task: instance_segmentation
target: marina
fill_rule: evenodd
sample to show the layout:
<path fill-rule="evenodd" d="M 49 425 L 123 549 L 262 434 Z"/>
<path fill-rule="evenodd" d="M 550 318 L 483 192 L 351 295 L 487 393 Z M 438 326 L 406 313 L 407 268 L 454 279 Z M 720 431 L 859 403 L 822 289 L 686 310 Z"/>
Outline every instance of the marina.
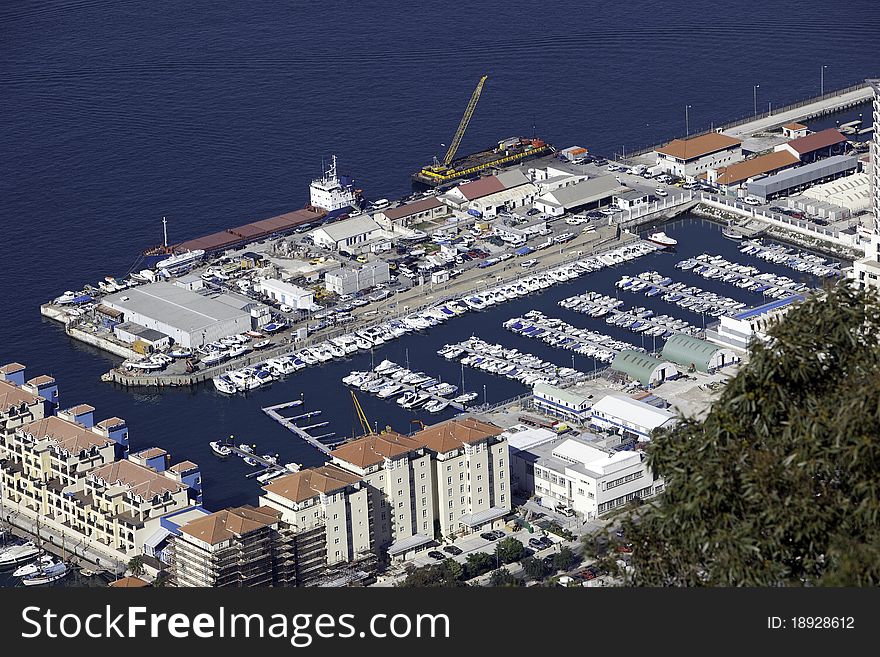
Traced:
<path fill-rule="evenodd" d="M 515 348 L 509 348 L 499 344 L 492 344 L 473 336 L 467 340 L 453 345 L 447 345 L 436 353 L 449 360 L 457 360 L 464 366 L 484 371 L 494 375 L 518 381 L 528 387 L 540 382 L 555 385 L 571 385 L 586 378 L 586 374 L 573 368 L 561 367 L 530 354 L 521 352 Z"/>
<path fill-rule="evenodd" d="M 434 377 L 419 371 L 415 372 L 392 361 L 386 359 L 373 369 L 368 371 L 353 371 L 347 376 L 342 378 L 342 382 L 346 385 L 374 395 L 380 399 L 393 400 L 402 408 L 409 410 L 421 408 L 431 413 L 437 413 L 449 408 L 459 411 L 465 410 L 466 399 L 473 399 L 466 393 L 458 394 L 460 390 L 458 385 L 442 382 L 438 377 Z"/>
<path fill-rule="evenodd" d="M 635 307 L 625 310 L 620 308 L 625 304 L 622 300 L 595 292 L 588 292 L 584 294 L 567 298 L 559 302 L 559 306 L 571 310 L 596 318 L 605 318 L 606 324 L 617 326 L 633 332 L 655 337 L 667 338 L 676 333 L 682 333 L 695 336 L 700 332 L 699 328 L 690 324 L 686 321 L 666 315 L 655 315 L 653 310 L 643 307 Z"/>
<path fill-rule="evenodd" d="M 694 257 L 677 263 L 675 267 L 686 271 L 688 270 L 706 279 L 717 279 L 725 283 L 773 298 L 783 298 L 793 293 L 801 293 L 809 287 L 804 283 L 798 282 L 786 276 L 763 272 L 757 267 L 727 260 L 721 256 L 703 253 Z"/>
<path fill-rule="evenodd" d="M 525 337 L 539 339 L 554 348 L 570 350 L 600 362 L 610 363 L 618 352 L 623 350 L 644 351 L 644 349 L 624 341 L 593 331 L 576 327 L 557 318 L 549 317 L 537 310 L 533 310 L 520 317 L 516 317 L 504 322 L 503 326 L 508 330 Z"/>
<path fill-rule="evenodd" d="M 335 438 L 335 432 L 330 432 L 317 436 L 310 434 L 307 430 L 327 426 L 330 422 L 313 422 L 305 426 L 300 426 L 297 422 L 303 420 L 307 421 L 321 414 L 322 410 L 313 410 L 290 417 L 285 417 L 280 411 L 301 405 L 303 400 L 294 400 L 261 408 L 262 412 L 289 431 L 324 455 L 328 455 L 334 446 L 345 441 L 340 440 L 325 442 L 329 438 Z"/>
<path fill-rule="evenodd" d="M 758 258 L 786 266 L 797 271 L 808 273 L 818 277 L 841 277 L 840 263 L 820 256 L 779 244 L 765 245 L 762 241 L 750 241 L 744 242 L 740 249 L 741 253 L 752 255 Z"/>

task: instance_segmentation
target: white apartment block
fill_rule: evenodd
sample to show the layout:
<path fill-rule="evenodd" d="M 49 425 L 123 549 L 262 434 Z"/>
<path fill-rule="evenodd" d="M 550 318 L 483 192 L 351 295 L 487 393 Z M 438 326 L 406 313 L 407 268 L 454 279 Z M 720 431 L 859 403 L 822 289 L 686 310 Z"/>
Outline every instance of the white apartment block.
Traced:
<path fill-rule="evenodd" d="M 662 492 L 664 485 L 661 479 L 656 480 L 647 465 L 644 454 L 640 451 L 615 451 L 607 449 L 598 442 L 589 441 L 580 436 L 535 440 L 520 450 L 512 450 L 511 458 L 517 461 L 515 468 L 522 473 L 517 479 L 517 490 L 527 496 L 537 496 L 541 505 L 559 512 L 572 511 L 585 520 L 594 519 L 636 498 L 646 498 Z"/>
<path fill-rule="evenodd" d="M 426 546 L 434 539 L 435 523 L 435 498 L 432 474 L 432 457 L 419 439 L 391 432 L 367 436 L 344 444 L 331 452 L 332 463 L 360 478 L 369 496 L 370 522 L 374 549 L 387 552 L 393 557 L 403 556 Z"/>
<path fill-rule="evenodd" d="M 433 467 L 435 494 L 435 513 L 439 523 L 439 531 L 442 536 L 462 535 L 500 526 L 511 507 L 509 458 L 506 439 L 498 427 L 469 417 L 454 419 L 423 429 L 412 436 L 433 453 Z"/>
<path fill-rule="evenodd" d="M 310 468 L 276 478 L 263 487 L 264 493 L 260 497 L 260 505 L 280 511 L 281 519 L 291 527 L 290 547 L 296 582 L 300 585 L 308 585 L 318 581 L 333 567 L 360 559 L 373 550 L 368 491 L 361 478 L 330 463 L 317 468 Z"/>

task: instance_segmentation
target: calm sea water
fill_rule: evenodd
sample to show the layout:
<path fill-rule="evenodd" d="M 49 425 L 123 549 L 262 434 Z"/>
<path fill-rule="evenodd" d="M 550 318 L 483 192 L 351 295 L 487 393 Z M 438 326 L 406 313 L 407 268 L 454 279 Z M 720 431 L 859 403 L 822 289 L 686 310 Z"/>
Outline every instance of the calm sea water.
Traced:
<path fill-rule="evenodd" d="M 433 4 L 353 3 L 239 3 L 34 0 L 0 5 L 0 220 L 3 231 L 0 361 L 17 360 L 60 379 L 64 405 L 89 401 L 103 418 L 116 414 L 128 420 L 135 449 L 158 444 L 201 464 L 208 508 L 255 501 L 259 488 L 238 459 L 223 463 L 212 456 L 207 441 L 231 434 L 294 462 L 317 464 L 321 456 L 263 415 L 258 407 L 304 396 L 309 408 L 322 408 L 330 430 L 348 436 L 358 426 L 340 378 L 351 369 L 368 367 L 369 355 L 311 370 L 246 397 L 222 397 L 211 389 L 127 390 L 99 382 L 113 358 L 67 339 L 59 325 L 39 319 L 38 304 L 85 283 L 127 272 L 141 249 L 161 241 L 161 216 L 168 216 L 171 240 L 182 240 L 303 206 L 309 180 L 320 172 L 322 159 L 336 152 L 343 172 L 355 175 L 372 198 L 399 196 L 409 191 L 409 173 L 445 150 L 479 74 L 490 74 L 461 151 L 476 149 L 513 134 L 538 134 L 560 147 L 577 143 L 601 154 L 635 148 L 684 132 L 684 104 L 690 104 L 690 130 L 753 112 L 753 85 L 758 84 L 758 106 L 779 105 L 819 92 L 821 65 L 825 65 L 826 90 L 880 73 L 880 57 L 871 46 L 880 31 L 880 9 L 873 0 L 852 0 L 844 15 L 829 21 L 827 3 L 818 0 L 741 3 L 737 12 L 728 5 L 677 6 L 640 0 L 542 3 L 508 0 L 466 8 Z M 385 356 L 458 382 L 461 370 L 433 353 L 443 344 L 475 334 L 570 366 L 571 354 L 507 333 L 501 322 L 534 306 L 583 327 L 592 320 L 556 307 L 557 300 L 588 288 L 611 293 L 621 270 L 601 272 L 547 292 L 540 304 L 531 298 L 452 321 L 440 331 L 405 338 L 375 353 L 376 363 Z M 671 226 L 682 256 L 706 249 L 738 256 L 713 226 L 689 219 Z M 525 391 L 521 384 L 466 370 L 466 386 L 496 401 Z M 369 419 L 405 431 L 414 417 L 393 404 L 361 395 Z M 656 269 L 689 281 L 693 277 L 673 269 L 677 256 L 658 253 L 627 269 Z M 598 322 L 596 328 L 633 341 L 640 338 Z M 735 287 L 727 293 L 748 302 L 761 301 Z M 663 302 L 633 296 L 630 302 L 659 308 Z M 590 370 L 593 362 L 576 357 L 576 366 Z"/>

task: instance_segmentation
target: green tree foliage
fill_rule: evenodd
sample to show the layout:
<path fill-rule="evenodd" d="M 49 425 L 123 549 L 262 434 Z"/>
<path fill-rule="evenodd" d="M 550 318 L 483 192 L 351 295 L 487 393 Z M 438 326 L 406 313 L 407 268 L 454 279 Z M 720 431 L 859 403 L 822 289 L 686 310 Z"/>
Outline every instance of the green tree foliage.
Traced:
<path fill-rule="evenodd" d="M 144 564 L 142 556 L 135 556 L 131 558 L 128 564 L 128 567 L 133 576 L 140 577 L 144 572 Z"/>
<path fill-rule="evenodd" d="M 476 552 L 467 555 L 466 560 L 466 578 L 469 579 L 486 573 L 496 567 L 496 557 L 484 552 Z"/>
<path fill-rule="evenodd" d="M 528 557 L 523 559 L 521 565 L 527 577 L 534 580 L 539 580 L 546 576 L 546 572 L 544 566 L 541 560 L 534 557 Z"/>
<path fill-rule="evenodd" d="M 508 586 L 506 587 L 516 586 L 520 586 L 521 584 L 520 580 L 504 568 L 500 568 L 492 571 L 489 582 L 490 586 L 497 587 Z"/>
<path fill-rule="evenodd" d="M 567 546 L 562 546 L 559 552 L 553 555 L 553 565 L 558 570 L 566 571 L 573 567 L 577 563 L 578 559 L 572 550 Z"/>
<path fill-rule="evenodd" d="M 625 521 L 627 539 L 633 543 L 633 584 L 687 586 L 880 585 L 880 395 L 880 305 L 876 296 L 841 285 L 826 290 L 823 298 L 811 297 L 770 330 L 770 342 L 752 347 L 750 362 L 731 380 L 703 420 L 685 419 L 673 430 L 660 433 L 649 446 L 650 466 L 666 480 L 666 491 L 655 503 L 641 507 L 638 522 Z"/>
<path fill-rule="evenodd" d="M 408 573 L 406 578 L 397 584 L 399 588 L 447 587 L 458 587 L 467 586 L 462 580 L 463 570 L 462 565 L 448 558 L 441 563 L 420 568 L 414 568 Z M 448 562 L 452 562 L 456 566 L 451 566 Z"/>
<path fill-rule="evenodd" d="M 514 537 L 507 537 L 500 541 L 496 546 L 496 553 L 501 563 L 507 564 L 518 561 L 523 557 L 525 550 L 523 543 Z"/>

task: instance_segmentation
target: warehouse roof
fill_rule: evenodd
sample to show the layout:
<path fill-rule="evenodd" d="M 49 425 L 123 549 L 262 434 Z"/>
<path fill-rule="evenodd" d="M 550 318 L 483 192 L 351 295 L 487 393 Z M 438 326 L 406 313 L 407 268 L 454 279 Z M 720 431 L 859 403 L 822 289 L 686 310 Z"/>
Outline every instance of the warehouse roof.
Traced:
<path fill-rule="evenodd" d="M 633 399 L 624 395 L 612 394 L 604 397 L 595 404 L 592 409 L 593 414 L 597 415 L 603 413 L 608 416 L 619 418 L 629 421 L 641 427 L 652 429 L 662 426 L 675 419 L 675 414 L 668 410 L 659 408 L 647 403 Z"/>
<path fill-rule="evenodd" d="M 618 182 L 614 176 L 604 175 L 582 181 L 573 185 L 557 189 L 540 196 L 538 201 L 550 205 L 566 208 L 576 207 L 608 198 L 618 193 L 622 193 L 629 190 L 625 186 Z"/>
<path fill-rule="evenodd" d="M 717 184 L 724 185 L 734 184 L 743 181 L 760 174 L 769 173 L 799 163 L 799 158 L 787 151 L 783 150 L 770 153 L 724 167 L 718 169 Z"/>
<path fill-rule="evenodd" d="M 324 225 L 314 230 L 313 232 L 323 231 L 330 239 L 337 242 L 366 233 L 381 230 L 380 226 L 369 215 L 363 214 L 344 220 Z"/>
<path fill-rule="evenodd" d="M 648 385 L 651 380 L 651 376 L 657 367 L 667 364 L 672 365 L 647 354 L 631 350 L 621 350 L 614 358 L 611 365 L 612 370 L 623 372 L 632 378 L 637 380 L 644 385 Z"/>
<path fill-rule="evenodd" d="M 218 322 L 237 319 L 250 314 L 229 304 L 226 294 L 213 298 L 167 282 L 156 282 L 109 295 L 104 298 L 104 303 L 112 307 L 161 321 L 182 331 L 191 332 L 210 326 Z"/>
<path fill-rule="evenodd" d="M 499 192 L 504 190 L 505 186 L 497 176 L 487 176 L 474 181 L 460 185 L 458 189 L 463 196 L 468 200 L 474 200 L 478 198 Z"/>
<path fill-rule="evenodd" d="M 742 143 L 740 139 L 713 132 L 687 139 L 676 139 L 663 147 L 656 149 L 657 153 L 684 160 L 692 160 L 719 151 L 738 146 Z"/>
<path fill-rule="evenodd" d="M 413 215 L 439 207 L 444 207 L 444 204 L 435 198 L 429 198 L 387 209 L 383 211 L 384 216 L 390 220 L 394 220 Z"/>
<path fill-rule="evenodd" d="M 551 397 L 570 404 L 576 407 L 588 403 L 587 397 L 578 394 L 571 391 L 556 387 L 546 383 L 540 382 L 536 382 L 533 386 L 533 395 L 543 395 Z"/>
<path fill-rule="evenodd" d="M 754 308 L 749 309 L 734 316 L 734 319 L 743 320 L 758 316 L 786 306 L 797 301 L 804 301 L 806 297 L 796 294 L 784 298 L 775 300 Z"/>
<path fill-rule="evenodd" d="M 797 167 L 781 171 L 754 181 L 760 185 L 780 185 L 784 187 L 787 182 L 796 180 L 795 184 L 809 183 L 811 178 L 816 179 L 858 167 L 858 157 L 842 155 L 837 155 L 820 159 L 814 162 Z"/>
<path fill-rule="evenodd" d="M 680 333 L 670 337 L 666 342 L 662 351 L 663 358 L 683 366 L 688 366 L 693 364 L 698 371 L 707 372 L 709 364 L 717 352 L 723 350 L 719 346 L 686 334 Z"/>
<path fill-rule="evenodd" d="M 814 151 L 832 146 L 846 141 L 846 137 L 834 128 L 830 128 L 796 139 L 789 141 L 787 145 L 801 155 L 807 154 Z"/>

